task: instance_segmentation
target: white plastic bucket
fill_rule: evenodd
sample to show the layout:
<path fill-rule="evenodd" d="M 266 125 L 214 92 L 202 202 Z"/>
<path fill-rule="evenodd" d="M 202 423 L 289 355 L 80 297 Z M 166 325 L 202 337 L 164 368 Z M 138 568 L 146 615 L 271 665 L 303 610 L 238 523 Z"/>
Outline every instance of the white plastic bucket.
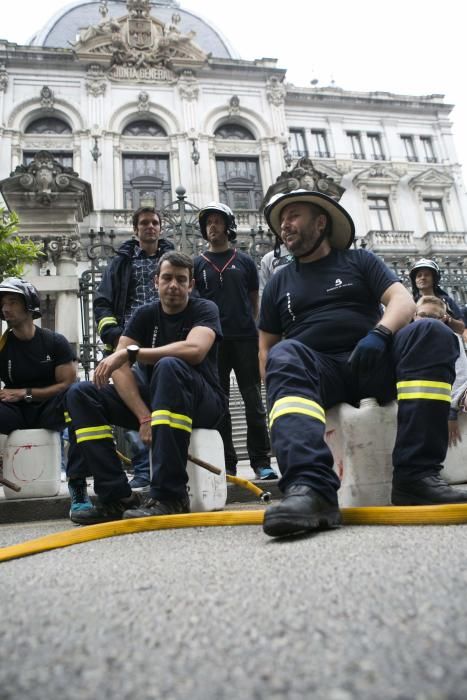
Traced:
<path fill-rule="evenodd" d="M 205 429 L 193 429 L 188 452 L 194 457 L 211 464 L 222 470 L 221 475 L 216 475 L 188 460 L 187 465 L 188 483 L 187 488 L 192 512 L 198 512 L 222 510 L 226 504 L 227 496 L 227 489 L 223 442 L 218 431 Z"/>
<path fill-rule="evenodd" d="M 15 430 L 8 436 L 3 455 L 3 473 L 5 478 L 22 488 L 18 493 L 4 486 L 4 491 L 6 499 L 15 499 L 49 497 L 57 495 L 60 489 L 61 449 L 60 436 L 58 432 L 42 429 Z"/>
<path fill-rule="evenodd" d="M 326 412 L 326 441 L 331 450 L 334 460 L 334 468 L 341 481 L 341 487 L 338 493 L 340 506 L 345 507 L 379 505 L 390 505 L 392 478 L 392 453 L 396 437 L 397 423 L 397 403 L 393 402 L 385 406 L 379 406 L 374 398 L 361 399 L 359 409 L 343 402 Z"/>
<path fill-rule="evenodd" d="M 449 447 L 447 453 L 444 463 L 444 468 L 440 474 L 448 483 L 461 484 L 467 483 L 467 414 L 459 412 L 458 416 L 459 430 L 463 441 L 454 446 Z"/>

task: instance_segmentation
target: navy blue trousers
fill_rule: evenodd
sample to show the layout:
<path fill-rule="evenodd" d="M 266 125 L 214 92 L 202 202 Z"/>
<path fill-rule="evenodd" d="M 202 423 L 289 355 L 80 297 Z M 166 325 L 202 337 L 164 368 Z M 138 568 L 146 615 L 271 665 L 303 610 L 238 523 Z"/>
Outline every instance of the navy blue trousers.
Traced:
<path fill-rule="evenodd" d="M 213 388 L 197 370 L 180 359 L 168 357 L 162 359 L 155 365 L 149 385 L 139 384 L 140 393 L 152 412 L 152 468 L 151 495 L 160 500 L 182 498 L 186 495 L 187 474 L 186 469 L 187 457 L 192 428 L 215 428 L 224 415 L 225 400 L 221 392 Z M 110 425 L 118 425 L 128 429 L 139 430 L 138 420 L 124 403 L 112 385 L 100 389 L 90 382 L 82 382 L 72 387 L 67 394 L 67 405 L 72 421 L 70 440 L 70 450 L 67 475 L 71 478 L 89 475 L 94 476 L 94 490 L 102 502 L 118 500 L 132 494 L 127 478 L 121 466 L 110 431 Z"/>
<path fill-rule="evenodd" d="M 221 385 L 228 398 L 230 394 L 230 376 L 232 369 L 235 373 L 239 389 L 244 402 L 247 427 L 247 449 L 251 467 L 256 469 L 270 465 L 270 442 L 267 427 L 266 411 L 261 396 L 261 383 L 259 371 L 258 348 L 258 338 L 246 338 L 244 339 L 224 339 L 218 349 L 218 371 Z M 226 467 L 235 467 L 238 461 L 236 451 L 233 443 L 231 416 L 229 410 L 218 428 L 223 440 Z"/>
<path fill-rule="evenodd" d="M 296 340 L 283 340 L 270 350 L 266 367 L 266 380 L 272 444 L 282 475 L 279 485 L 283 491 L 293 483 L 311 486 L 331 502 L 336 503 L 340 482 L 333 468 L 332 455 L 324 439 L 325 427 L 324 410 L 342 402 L 357 404 L 361 398 L 374 397 L 382 404 L 395 400 L 399 386 L 399 396 L 416 389 L 401 390 L 401 382 L 451 385 L 455 376 L 455 364 L 458 354 L 458 343 L 452 331 L 439 321 L 428 319 L 409 324 L 398 332 L 374 374 L 368 380 L 352 376 L 346 354 L 332 356 L 314 351 Z M 398 419 L 396 443 L 393 451 L 394 481 L 405 482 L 440 472 L 447 450 L 449 400 L 419 398 L 419 393 L 398 401 Z M 450 390 L 433 388 L 431 392 L 443 392 L 450 395 Z"/>

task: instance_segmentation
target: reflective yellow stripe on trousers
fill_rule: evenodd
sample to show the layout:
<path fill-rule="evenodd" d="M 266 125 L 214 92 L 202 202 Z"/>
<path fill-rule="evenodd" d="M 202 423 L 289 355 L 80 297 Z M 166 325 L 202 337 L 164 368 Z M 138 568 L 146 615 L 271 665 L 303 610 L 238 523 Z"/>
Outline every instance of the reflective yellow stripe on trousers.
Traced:
<path fill-rule="evenodd" d="M 87 441 L 106 439 L 113 439 L 113 435 L 112 430 L 110 425 L 103 425 L 99 426 L 95 426 L 86 428 L 77 429 L 75 432 L 76 436 L 76 442 L 81 443 Z"/>
<path fill-rule="evenodd" d="M 451 384 L 443 382 L 424 380 L 397 381 L 397 400 L 403 400 L 418 399 L 433 400 L 451 402 Z"/>
<path fill-rule="evenodd" d="M 190 433 L 192 432 L 192 419 L 185 415 L 171 412 L 167 410 L 157 410 L 152 412 L 152 417 L 151 426 L 164 425 L 168 425 L 170 428 L 183 430 Z"/>
<path fill-rule="evenodd" d="M 319 404 L 312 400 L 297 396 L 288 396 L 278 399 L 274 404 L 269 415 L 269 428 L 271 429 L 275 420 L 281 416 L 288 414 L 302 414 L 318 420 L 325 423 L 325 414 L 324 410 Z"/>

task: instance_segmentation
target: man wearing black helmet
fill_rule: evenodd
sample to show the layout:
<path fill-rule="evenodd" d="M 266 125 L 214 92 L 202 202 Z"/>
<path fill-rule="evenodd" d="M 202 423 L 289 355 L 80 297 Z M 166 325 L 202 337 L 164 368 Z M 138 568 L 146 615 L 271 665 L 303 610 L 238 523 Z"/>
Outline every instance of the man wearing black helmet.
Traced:
<path fill-rule="evenodd" d="M 0 432 L 8 434 L 17 429 L 43 428 L 60 431 L 65 428 L 64 397 L 67 389 L 77 378 L 73 351 L 69 343 L 63 335 L 36 326 L 33 320 L 41 317 L 39 296 L 34 286 L 25 280 L 11 277 L 0 283 L 0 316 L 9 326 L 0 339 L 0 378 L 4 386 L 0 391 Z M 90 502 L 83 498 L 82 503 Z"/>
<path fill-rule="evenodd" d="M 219 308 L 222 330 L 224 339 L 219 348 L 218 359 L 219 376 L 222 387 L 228 397 L 230 390 L 230 375 L 233 368 L 244 401 L 247 425 L 247 448 L 251 466 L 259 478 L 265 480 L 278 478 L 270 465 L 270 445 L 266 422 L 266 413 L 262 402 L 258 360 L 258 334 L 256 326 L 256 318 L 258 314 L 259 286 L 257 270 L 252 258 L 230 246 L 230 242 L 236 239 L 236 224 L 234 216 L 229 207 L 222 203 L 212 202 L 199 211 L 199 220 L 202 236 L 208 243 L 208 250 L 194 260 L 194 276 L 198 293 L 202 297 L 214 301 Z M 223 439 L 227 474 L 236 475 L 237 456 L 233 442 L 230 412 L 219 429 Z"/>
<path fill-rule="evenodd" d="M 438 265 L 434 260 L 422 258 L 414 264 L 409 273 L 411 281 L 413 297 L 416 302 L 423 296 L 436 296 L 446 304 L 447 312 L 443 318 L 443 322 L 450 326 L 453 331 L 461 336 L 465 328 L 461 310 L 455 301 L 440 286 L 441 271 Z"/>
<path fill-rule="evenodd" d="M 342 523 L 337 500 L 339 480 L 333 469 L 332 455 L 324 440 L 326 409 L 343 401 L 355 404 L 362 398 L 372 396 L 383 404 L 398 397 L 398 430 L 393 456 L 394 465 L 392 503 L 399 505 L 422 505 L 458 502 L 467 503 L 467 493 L 451 488 L 439 476 L 448 445 L 448 417 L 458 344 L 449 328 L 435 320 L 427 319 L 411 324 L 415 306 L 409 293 L 378 257 L 363 249 L 348 250 L 354 238 L 354 224 L 348 212 L 332 198 L 319 191 L 297 190 L 274 195 L 266 205 L 265 216 L 271 229 L 282 238 L 295 260 L 270 280 L 263 294 L 260 319 L 260 362 L 266 378 L 272 444 L 282 473 L 279 485 L 284 494 L 283 500 L 266 511 L 263 528 L 267 535 L 279 536 L 336 527 Z"/>

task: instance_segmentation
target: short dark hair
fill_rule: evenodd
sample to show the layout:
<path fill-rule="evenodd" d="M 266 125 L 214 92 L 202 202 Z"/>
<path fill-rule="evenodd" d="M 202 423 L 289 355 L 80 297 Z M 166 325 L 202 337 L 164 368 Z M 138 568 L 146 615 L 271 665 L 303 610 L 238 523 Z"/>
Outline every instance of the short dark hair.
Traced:
<path fill-rule="evenodd" d="M 174 266 L 188 269 L 189 275 L 189 280 L 191 281 L 193 277 L 193 262 L 192 258 L 185 254 L 180 252 L 174 251 L 168 251 L 161 256 L 156 267 L 155 276 L 158 276 L 163 262 L 167 261 Z"/>
<path fill-rule="evenodd" d="M 133 229 L 136 230 L 138 225 L 140 215 L 144 213 L 152 213 L 157 215 L 160 225 L 161 223 L 161 216 L 158 210 L 157 211 L 154 207 L 146 206 L 138 209 L 133 213 L 132 218 Z"/>

